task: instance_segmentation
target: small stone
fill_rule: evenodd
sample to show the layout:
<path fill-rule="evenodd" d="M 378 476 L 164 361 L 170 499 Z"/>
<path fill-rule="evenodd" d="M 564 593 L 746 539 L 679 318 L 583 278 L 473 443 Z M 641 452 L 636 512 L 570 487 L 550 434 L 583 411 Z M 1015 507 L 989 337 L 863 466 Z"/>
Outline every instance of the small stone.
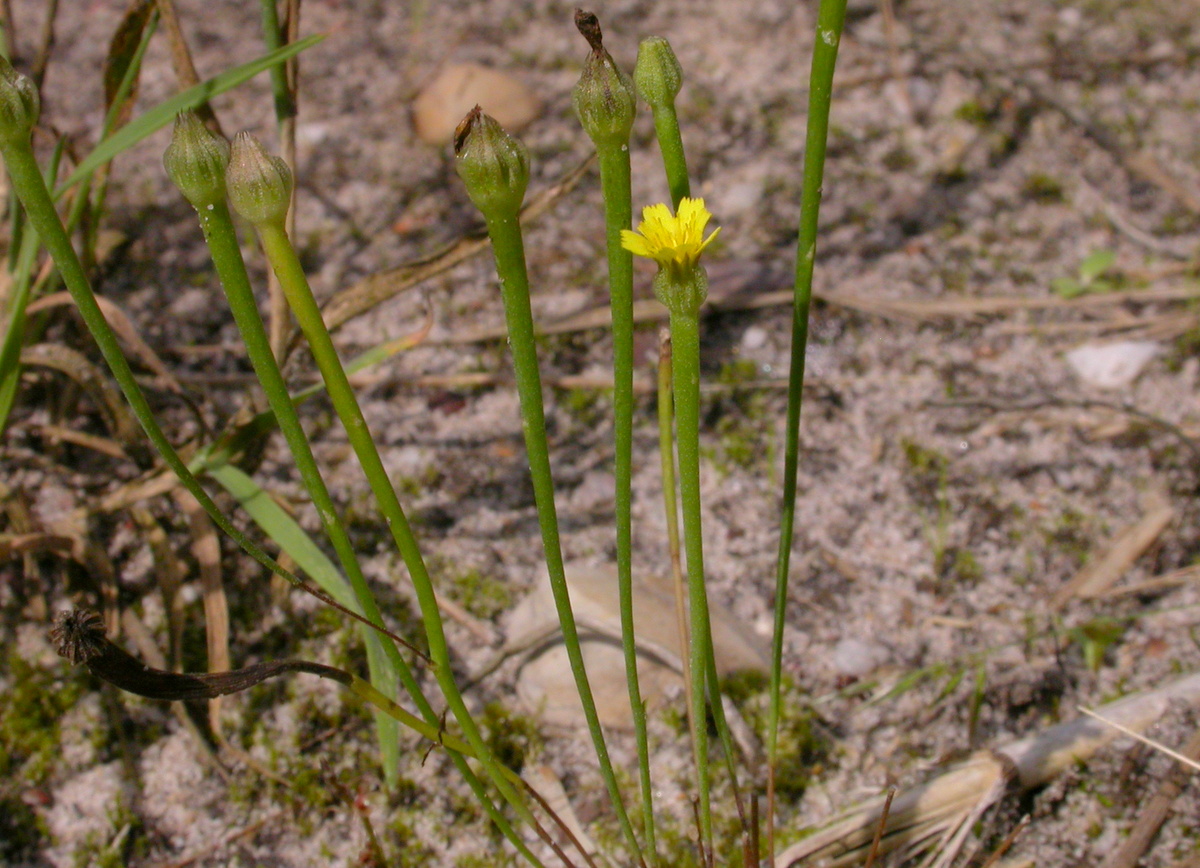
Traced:
<path fill-rule="evenodd" d="M 840 675 L 857 678 L 865 676 L 887 661 L 888 654 L 887 650 L 878 645 L 854 638 L 847 638 L 842 640 L 834 647 L 831 660 L 834 670 Z"/>
<path fill-rule="evenodd" d="M 516 693 L 527 709 L 550 728 L 567 730 L 584 725 L 584 717 L 558 624 L 547 575 L 543 574 L 534 590 L 505 617 L 506 642 L 503 656 L 524 654 L 517 680 Z M 628 730 L 632 723 L 620 640 L 620 622 L 615 565 L 593 566 L 578 562 L 566 564 L 566 577 L 580 633 L 582 653 L 602 725 Z M 672 584 L 664 577 L 650 574 L 634 576 L 634 614 L 639 642 L 638 669 L 642 698 L 649 711 L 659 707 L 682 688 L 679 672 L 683 665 Z M 710 598 L 713 648 L 719 675 L 746 670 L 765 672 L 768 666 L 768 648 L 727 609 Z"/>
<path fill-rule="evenodd" d="M 766 345 L 768 337 L 767 332 L 761 328 L 756 326 L 752 326 L 747 328 L 743 334 L 741 343 L 744 349 L 749 350 L 754 350 L 759 349 Z"/>
<path fill-rule="evenodd" d="M 478 105 L 509 133 L 515 133 L 530 123 L 540 112 L 540 103 L 524 83 L 507 73 L 472 63 L 446 65 L 413 101 L 413 119 L 417 135 L 425 144 L 446 145 L 452 141 L 457 126 L 474 106 Z"/>
<path fill-rule="evenodd" d="M 1147 341 L 1121 341 L 1102 344 L 1085 344 L 1065 354 L 1067 362 L 1081 380 L 1087 384 L 1106 389 L 1117 389 L 1133 384 L 1148 362 L 1160 352 L 1159 344 Z"/>

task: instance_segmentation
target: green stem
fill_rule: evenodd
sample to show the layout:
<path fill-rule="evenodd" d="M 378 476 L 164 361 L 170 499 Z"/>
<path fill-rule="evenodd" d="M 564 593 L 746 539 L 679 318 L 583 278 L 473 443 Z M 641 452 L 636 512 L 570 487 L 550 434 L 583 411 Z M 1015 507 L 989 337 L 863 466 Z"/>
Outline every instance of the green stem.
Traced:
<path fill-rule="evenodd" d="M 560 542 L 547 440 L 522 232 L 516 209 L 504 212 L 493 209 L 484 214 L 497 266 L 523 420 L 524 434 L 550 583 L 567 653 L 604 782 L 630 849 L 641 865 L 645 863 L 620 794 L 584 664 L 576 625 L 569 597 Z"/>
<path fill-rule="evenodd" d="M 444 696 L 468 743 L 498 789 L 525 823 L 535 827 L 536 822 L 525 801 L 501 772 L 501 767 L 486 744 L 454 680 L 448 645 L 433 585 L 415 537 L 386 472 L 376 446 L 297 256 L 280 222 L 258 224 L 257 229 L 265 252 L 278 278 L 324 381 L 331 401 L 344 427 L 411 578 L 421 611 L 434 672 Z"/>
<path fill-rule="evenodd" d="M 0 317 L 7 317 L 3 341 L 0 345 L 0 435 L 6 430 L 19 387 L 22 370 L 20 354 L 26 339 L 26 310 L 34 292 L 33 269 L 39 247 L 37 233 L 27 231 L 22 232 L 11 278 L 9 302 L 7 310 L 0 310 Z"/>
<path fill-rule="evenodd" d="M 630 229 L 632 224 L 631 172 L 628 148 L 602 143 L 597 145 L 602 192 L 605 205 L 606 243 L 612 315 L 614 388 L 615 513 L 619 607 L 626 674 L 637 748 L 643 821 L 646 834 L 646 850 L 652 865 L 657 863 L 655 827 L 645 704 L 642 700 L 638 676 L 632 587 L 632 438 L 634 403 L 633 379 L 634 359 L 633 277 L 632 254 L 621 246 L 621 231 Z"/>
<path fill-rule="evenodd" d="M 461 762 L 465 756 L 477 759 L 471 745 L 463 740 L 445 732 L 441 726 L 416 717 L 377 690 L 370 683 L 350 674 L 348 678 L 335 678 L 352 692 L 378 709 L 431 741 L 444 747 Z M 539 800 L 557 824 L 579 846 L 562 820 L 516 773 L 501 764 L 499 769 L 504 778 L 515 787 L 527 789 Z M 539 823 L 535 827 L 538 834 L 560 857 L 566 866 L 574 865 Z M 542 864 L 519 839 L 509 838 L 534 866 Z M 591 866 L 595 864 L 584 850 L 579 847 L 581 853 Z M 507 822 L 501 815 L 500 819 L 507 826 Z"/>
<path fill-rule="evenodd" d="M 228 535 L 257 562 L 294 585 L 335 606 L 337 602 L 306 583 L 280 565 L 259 546 L 239 531 L 216 505 L 165 435 L 123 354 L 117 338 L 99 307 L 78 256 L 55 209 L 50 193 L 41 175 L 29 139 L 0 144 L 0 153 L 8 170 L 12 187 L 26 211 L 30 225 L 38 234 L 53 260 L 84 322 L 148 438 L 167 464 L 219 528 Z"/>
<path fill-rule="evenodd" d="M 671 310 L 670 325 L 673 350 L 673 388 L 676 411 L 677 446 L 687 572 L 690 644 L 688 662 L 692 685 L 692 716 L 694 720 L 694 747 L 697 770 L 701 831 L 704 847 L 712 851 L 712 826 L 705 701 L 709 692 L 716 696 L 717 684 L 709 684 L 709 658 L 711 654 L 711 636 L 704 574 L 701 513 L 699 435 L 699 319 L 697 313 Z"/>
<path fill-rule="evenodd" d="M 781 508 L 781 525 L 776 574 L 775 612 L 772 645 L 768 742 L 768 784 L 767 827 L 768 854 L 774 854 L 775 776 L 778 758 L 778 731 L 781 712 L 782 656 L 791 547 L 793 542 L 799 447 L 799 427 L 818 223 L 834 71 L 845 16 L 846 0 L 820 0 L 809 83 L 809 102 L 795 275 L 787 417 L 785 435 L 785 462 Z"/>
<path fill-rule="evenodd" d="M 357 599 L 360 613 L 379 626 L 383 624 L 381 613 L 359 565 L 356 553 L 319 469 L 281 372 L 271 350 L 237 240 L 236 233 L 227 205 L 223 201 L 209 208 L 197 209 L 197 214 L 215 266 L 255 372 L 295 461 L 298 470 Z M 384 643 L 377 634 L 363 626 L 372 682 L 394 699 L 395 679 L 398 675 L 429 721 L 436 722 L 436 714 L 424 699 L 413 673 L 393 642 Z M 385 773 L 389 786 L 394 786 L 398 779 L 398 734 L 394 720 L 377 715 L 376 719 Z"/>
<path fill-rule="evenodd" d="M 673 209 L 677 211 L 680 201 L 685 197 L 690 196 L 690 184 L 677 113 L 673 103 L 659 107 L 651 106 L 658 141 L 663 159 L 672 201 Z"/>
<path fill-rule="evenodd" d="M 277 63 L 270 68 L 270 75 L 276 120 L 280 124 L 296 115 L 296 107 L 287 83 L 285 63 Z M 277 0 L 260 0 L 262 28 L 264 44 L 268 51 L 274 51 L 284 46 L 284 40 L 278 14 Z"/>
<path fill-rule="evenodd" d="M 676 488 L 673 405 L 671 391 L 673 365 L 671 340 L 667 330 L 660 332 L 660 350 L 657 374 L 657 401 L 660 459 L 669 554 L 676 607 L 677 626 L 680 639 L 681 659 L 690 662 L 690 644 L 687 609 L 687 592 L 683 573 Z M 683 665 L 682 672 L 689 734 L 694 746 L 696 722 L 692 712 L 693 690 L 690 665 Z"/>

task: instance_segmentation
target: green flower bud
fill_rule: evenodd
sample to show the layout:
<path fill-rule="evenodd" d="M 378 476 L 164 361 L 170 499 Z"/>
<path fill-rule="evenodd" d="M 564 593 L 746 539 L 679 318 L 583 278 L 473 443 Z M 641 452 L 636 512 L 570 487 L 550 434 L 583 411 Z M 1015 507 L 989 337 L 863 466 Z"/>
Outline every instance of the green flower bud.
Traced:
<path fill-rule="evenodd" d="M 672 106 L 682 86 L 682 69 L 671 47 L 666 39 L 661 37 L 649 37 L 640 43 L 633 77 L 638 95 L 655 110 Z"/>
<path fill-rule="evenodd" d="M 268 154 L 259 141 L 246 131 L 237 133 L 232 144 L 230 159 L 226 174 L 229 201 L 236 212 L 256 226 L 283 222 L 289 208 L 292 189 L 292 173 L 283 159 Z"/>
<path fill-rule="evenodd" d="M 529 179 L 529 153 L 523 143 L 508 134 L 499 123 L 476 106 L 458 126 L 455 136 L 456 168 L 473 203 L 487 217 L 496 213 L 514 213 L 520 210 Z"/>
<path fill-rule="evenodd" d="M 596 15 L 577 9 L 575 16 L 576 25 L 593 50 L 585 62 L 581 77 L 572 94 L 575 111 L 586 133 L 598 145 L 620 146 L 628 144 L 636 110 L 636 100 L 633 85 L 629 77 L 620 71 L 602 43 L 602 34 Z"/>
<path fill-rule="evenodd" d="M 36 88 L 30 79 L 14 70 L 8 60 L 0 56 L 0 144 L 28 141 L 39 114 L 39 99 Z"/>
<path fill-rule="evenodd" d="M 226 193 L 225 173 L 230 160 L 230 145 L 223 137 L 209 130 L 194 112 L 186 111 L 176 116 L 172 139 L 164 153 L 163 162 L 169 176 L 185 197 L 196 209 L 206 208 L 224 200 Z"/>

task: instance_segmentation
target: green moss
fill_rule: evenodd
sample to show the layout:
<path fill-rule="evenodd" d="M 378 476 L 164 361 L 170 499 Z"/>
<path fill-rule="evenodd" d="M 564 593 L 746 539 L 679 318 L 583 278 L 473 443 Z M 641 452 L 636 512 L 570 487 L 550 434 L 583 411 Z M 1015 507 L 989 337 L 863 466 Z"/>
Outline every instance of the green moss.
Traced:
<path fill-rule="evenodd" d="M 515 857 L 499 852 L 484 854 L 472 854 L 461 857 L 455 863 L 456 868 L 514 868 L 521 864 Z"/>
<path fill-rule="evenodd" d="M 915 158 L 909 149 L 902 145 L 898 145 L 891 149 L 884 155 L 882 160 L 884 167 L 893 172 L 905 171 L 911 169 L 915 166 L 916 162 Z"/>
<path fill-rule="evenodd" d="M 34 810 L 20 799 L 19 793 L 27 788 L 41 787 L 48 781 L 61 754 L 61 719 L 89 687 L 91 679 L 85 670 L 65 667 L 48 670 L 31 665 L 10 645 L 4 657 L 0 677 L 4 686 L 4 706 L 0 716 L 0 779 L 12 784 L 0 789 L 0 864 L 15 864 L 32 855 L 46 838 L 48 832 Z M 100 726 L 94 731 L 107 747 L 112 735 L 108 728 Z"/>
<path fill-rule="evenodd" d="M 954 548 L 949 569 L 950 576 L 959 584 L 972 585 L 976 584 L 983 576 L 982 568 L 974 554 L 965 548 Z"/>
<path fill-rule="evenodd" d="M 980 127 L 987 126 L 991 117 L 990 113 L 982 103 L 977 100 L 967 100 L 958 106 L 953 113 L 955 118 Z"/>
<path fill-rule="evenodd" d="M 0 864 L 16 864 L 34 859 L 40 843 L 48 837 L 48 831 L 40 817 L 14 793 L 7 792 L 0 796 Z"/>
<path fill-rule="evenodd" d="M 778 742 L 779 763 L 776 772 L 776 789 L 783 799 L 795 801 L 803 795 L 814 775 L 821 771 L 830 747 L 827 741 L 819 732 L 817 715 L 805 699 L 800 689 L 789 679 L 785 679 L 781 693 L 781 709 Z M 722 680 L 721 690 L 732 700 L 761 739 L 766 742 L 769 724 L 769 682 L 766 675 L 760 672 L 741 672 Z"/>
<path fill-rule="evenodd" d="M 131 864 L 142 862 L 149 855 L 150 845 L 146 825 L 122 799 L 109 813 L 109 822 L 114 832 L 110 838 L 94 832 L 88 835 L 84 842 L 72 854 L 72 864 L 78 868 L 123 868 Z"/>
<path fill-rule="evenodd" d="M 57 678 L 58 673 L 32 666 L 11 647 L 7 651 L 3 675 L 9 686 L 5 691 L 4 712 L 0 717 L 0 778 L 7 780 L 19 774 L 28 783 L 36 785 L 44 783 L 49 776 L 59 755 L 60 730 L 59 721 L 69 708 L 75 705 L 85 689 L 86 672 L 81 669 L 68 671 L 65 680 Z"/>
<path fill-rule="evenodd" d="M 1042 528 L 1042 536 L 1048 545 L 1071 557 L 1077 563 L 1082 563 L 1092 549 L 1097 530 L 1084 514 L 1075 508 L 1067 507 L 1049 525 Z"/>
<path fill-rule="evenodd" d="M 496 578 L 487 576 L 474 568 L 451 576 L 446 583 L 451 597 L 471 614 L 483 620 L 491 620 L 510 607 L 513 601 L 512 591 L 506 583 Z"/>
<path fill-rule="evenodd" d="M 759 375 L 758 366 L 751 360 L 734 360 L 723 365 L 717 376 L 717 383 L 729 389 L 715 400 L 708 411 L 719 446 L 714 450 L 707 450 L 708 456 L 720 471 L 727 473 L 736 468 L 759 473 L 769 473 L 774 465 L 774 439 L 771 435 L 765 394 L 752 386 Z"/>
<path fill-rule="evenodd" d="M 901 446 L 907 463 L 910 469 L 919 475 L 939 477 L 947 471 L 949 463 L 948 457 L 942 452 L 922 446 L 914 441 L 904 437 L 901 441 Z"/>
<path fill-rule="evenodd" d="M 480 722 L 485 733 L 487 743 L 501 764 L 519 774 L 527 760 L 541 750 L 542 740 L 536 724 L 532 719 L 511 712 L 500 703 L 492 702 L 485 706 Z"/>
<path fill-rule="evenodd" d="M 1031 173 L 1025 180 L 1022 186 L 1022 195 L 1036 202 L 1045 204 L 1058 203 L 1064 201 L 1064 187 L 1058 179 L 1042 173 Z"/>
<path fill-rule="evenodd" d="M 433 863 L 436 855 L 430 847 L 421 840 L 412 823 L 413 818 L 409 812 L 405 812 L 392 818 L 387 824 L 388 840 L 385 845 L 394 855 L 389 864 L 395 868 L 422 868 Z"/>
<path fill-rule="evenodd" d="M 607 400 L 604 392 L 598 389 L 577 389 L 564 389 L 558 403 L 572 418 L 580 426 L 591 428 L 602 424 L 611 414 L 611 403 Z"/>

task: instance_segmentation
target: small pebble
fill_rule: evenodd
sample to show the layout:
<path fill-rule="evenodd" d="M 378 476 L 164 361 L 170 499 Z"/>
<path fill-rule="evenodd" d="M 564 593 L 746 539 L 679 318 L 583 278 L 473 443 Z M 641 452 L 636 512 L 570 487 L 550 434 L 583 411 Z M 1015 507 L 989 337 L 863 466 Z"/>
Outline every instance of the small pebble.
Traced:
<path fill-rule="evenodd" d="M 744 349 L 751 350 L 755 350 L 763 347 L 767 342 L 767 334 L 764 328 L 752 326 L 747 328 L 743 334 L 741 342 Z"/>
<path fill-rule="evenodd" d="M 1087 384 L 1108 389 L 1117 389 L 1133 384 L 1147 363 L 1160 352 L 1159 344 L 1146 341 L 1123 341 L 1102 344 L 1086 344 L 1066 353 L 1066 360 L 1078 377 Z"/>
<path fill-rule="evenodd" d="M 878 645 L 854 638 L 847 638 L 838 642 L 832 652 L 832 666 L 838 674 L 850 677 L 863 677 L 887 661 L 888 653 L 886 649 Z"/>
<path fill-rule="evenodd" d="M 472 63 L 463 63 L 445 66 L 413 101 L 413 117 L 416 133 L 423 142 L 435 145 L 447 145 L 452 141 L 456 127 L 473 107 L 478 104 L 510 133 L 515 133 L 530 123 L 540 112 L 540 103 L 523 83 L 507 73 Z"/>

